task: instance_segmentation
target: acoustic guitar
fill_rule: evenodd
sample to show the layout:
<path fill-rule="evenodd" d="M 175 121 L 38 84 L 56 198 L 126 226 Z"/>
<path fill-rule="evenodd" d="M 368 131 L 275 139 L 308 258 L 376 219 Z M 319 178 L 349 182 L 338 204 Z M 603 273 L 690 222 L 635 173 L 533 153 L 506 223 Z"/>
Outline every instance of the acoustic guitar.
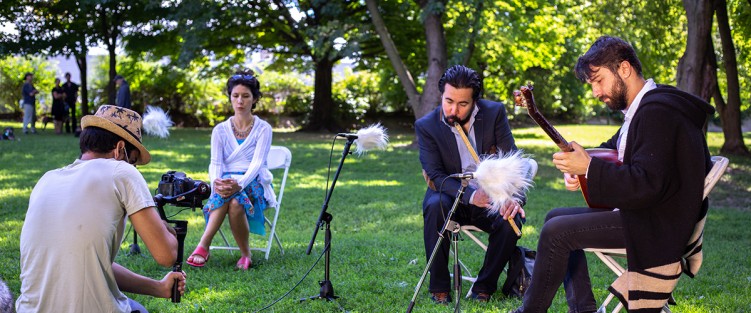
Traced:
<path fill-rule="evenodd" d="M 570 143 L 547 121 L 537 108 L 532 91 L 532 85 L 527 85 L 513 92 L 515 104 L 518 106 L 527 108 L 528 114 L 544 131 L 563 152 L 572 152 L 574 150 Z M 586 149 L 590 156 L 602 159 L 608 162 L 619 165 L 623 164 L 618 159 L 618 154 L 617 150 L 600 148 Z M 586 178 L 585 175 L 577 175 L 580 183 L 580 188 L 588 206 L 592 208 L 608 208 L 608 207 L 593 203 L 589 198 Z"/>

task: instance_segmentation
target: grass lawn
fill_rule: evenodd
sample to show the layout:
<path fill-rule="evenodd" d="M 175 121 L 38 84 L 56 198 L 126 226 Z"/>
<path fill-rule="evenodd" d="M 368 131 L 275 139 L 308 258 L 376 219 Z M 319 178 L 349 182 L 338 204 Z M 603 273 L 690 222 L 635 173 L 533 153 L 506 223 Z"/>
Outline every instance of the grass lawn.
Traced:
<path fill-rule="evenodd" d="M 408 147 L 414 138 L 413 132 L 391 132 L 389 149 L 347 158 L 328 207 L 332 216 L 331 281 L 338 299 L 335 303 L 318 300 L 299 303 L 298 299 L 318 295 L 324 271 L 322 260 L 288 296 L 264 312 L 397 312 L 406 310 L 426 262 L 423 251 L 421 204 L 425 188 L 416 149 Z M 233 271 L 233 267 L 239 256 L 238 252 L 214 251 L 205 268 L 184 267 L 188 277 L 188 290 L 178 305 L 167 300 L 130 295 L 153 312 L 255 312 L 282 297 L 300 281 L 314 264 L 323 250 L 324 232 L 320 231 L 311 255 L 305 254 L 325 196 L 332 135 L 276 132 L 272 144 L 289 147 L 293 157 L 283 201 L 278 231 L 285 249 L 284 256 L 275 246 L 268 261 L 255 252 L 253 268 L 246 272 Z M 751 312 L 751 294 L 751 160 L 731 157 L 729 170 L 711 193 L 709 220 L 705 229 L 704 264 L 695 280 L 683 276 L 674 295 L 679 305 L 673 307 L 673 312 Z M 22 135 L 19 123 L 0 121 L 0 129 L 10 125 L 16 129 L 20 142 L 0 141 L 0 275 L 17 296 L 19 289 L 19 237 L 32 187 L 45 172 L 71 163 L 78 155 L 78 139 L 71 136 L 56 136 L 50 128 L 38 135 Z M 535 249 L 542 221 L 547 211 L 554 207 L 585 205 L 581 195 L 564 189 L 560 173 L 552 166 L 551 155 L 557 148 L 538 127 L 514 129 L 517 145 L 535 158 L 540 166 L 526 209 L 528 216 L 520 245 Z M 138 168 L 154 191 L 162 174 L 169 170 L 185 171 L 193 179 L 207 180 L 210 129 L 173 129 L 170 139 L 145 138 L 145 144 L 152 154 L 152 163 Z M 613 126 L 559 126 L 559 131 L 567 138 L 588 146 L 599 144 L 618 129 Z M 116 261 L 138 273 L 160 279 L 169 269 L 158 266 L 149 256 L 127 256 L 128 247 L 132 240 L 131 234 L 123 243 Z M 168 206 L 166 212 L 189 222 L 184 258 L 193 250 L 204 228 L 202 213 Z M 466 312 L 507 312 L 520 304 L 519 299 L 505 299 L 498 292 L 487 305 L 462 300 L 462 309 Z M 615 276 L 592 255 L 590 265 L 596 298 L 601 301 L 607 296 L 606 288 Z M 464 239 L 459 245 L 461 259 L 476 271 L 481 264 L 483 253 L 473 242 Z M 450 312 L 452 307 L 433 305 L 427 297 L 427 281 L 419 294 L 414 312 Z M 709 133 L 710 153 L 717 155 L 723 140 L 721 133 Z M 337 140 L 333 149 L 331 175 L 332 179 L 345 142 Z M 563 293 L 560 289 L 550 312 L 567 312 Z M 262 245 L 266 238 L 251 235 L 253 245 Z M 751 134 L 746 132 L 745 141 L 751 143 Z"/>

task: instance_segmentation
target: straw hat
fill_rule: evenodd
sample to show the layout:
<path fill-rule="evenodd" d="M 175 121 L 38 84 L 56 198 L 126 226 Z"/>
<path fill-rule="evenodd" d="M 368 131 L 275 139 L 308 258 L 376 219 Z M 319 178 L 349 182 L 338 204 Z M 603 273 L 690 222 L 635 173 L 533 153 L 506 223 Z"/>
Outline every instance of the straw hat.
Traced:
<path fill-rule="evenodd" d="M 139 150 L 140 154 L 136 162 L 137 165 L 143 165 L 149 163 L 151 157 L 148 151 L 141 142 L 142 136 L 142 117 L 136 112 L 125 108 L 109 105 L 102 105 L 94 115 L 86 115 L 81 120 L 81 126 L 84 128 L 91 126 L 102 128 L 115 134 L 133 145 Z"/>

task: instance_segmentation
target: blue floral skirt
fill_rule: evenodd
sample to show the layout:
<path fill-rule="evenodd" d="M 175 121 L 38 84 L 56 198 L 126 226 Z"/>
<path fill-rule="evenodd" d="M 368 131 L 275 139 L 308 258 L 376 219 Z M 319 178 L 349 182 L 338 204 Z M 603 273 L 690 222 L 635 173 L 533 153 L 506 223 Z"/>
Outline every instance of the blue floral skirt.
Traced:
<path fill-rule="evenodd" d="M 263 187 L 256 176 L 247 187 L 226 198 L 222 198 L 218 193 L 212 192 L 207 202 L 202 209 L 206 223 L 208 223 L 210 212 L 221 207 L 232 199 L 236 199 L 244 207 L 249 227 L 249 232 L 263 236 L 266 234 L 265 229 L 265 221 L 263 212 L 267 208 L 268 203 L 264 196 L 264 191 Z M 241 175 L 244 173 L 237 173 L 233 172 L 223 174 L 222 178 L 228 178 L 232 175 Z"/>

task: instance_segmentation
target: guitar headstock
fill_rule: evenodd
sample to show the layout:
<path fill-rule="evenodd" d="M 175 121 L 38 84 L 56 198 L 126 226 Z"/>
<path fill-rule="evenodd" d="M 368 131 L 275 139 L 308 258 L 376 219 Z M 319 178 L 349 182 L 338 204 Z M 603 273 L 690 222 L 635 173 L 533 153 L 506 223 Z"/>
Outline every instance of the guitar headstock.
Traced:
<path fill-rule="evenodd" d="M 520 86 L 520 90 L 516 90 L 513 92 L 515 105 L 526 108 L 531 111 L 535 111 L 537 110 L 534 99 L 533 92 L 532 94 L 533 86 L 530 84 Z"/>

